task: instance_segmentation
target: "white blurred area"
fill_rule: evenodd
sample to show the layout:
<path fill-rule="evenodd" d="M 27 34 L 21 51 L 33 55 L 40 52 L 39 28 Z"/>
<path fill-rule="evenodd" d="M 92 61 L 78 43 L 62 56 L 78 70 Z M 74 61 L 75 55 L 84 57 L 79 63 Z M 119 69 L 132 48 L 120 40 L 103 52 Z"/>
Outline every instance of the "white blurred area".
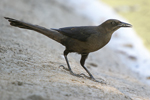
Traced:
<path fill-rule="evenodd" d="M 145 48 L 141 40 L 137 35 L 133 29 L 133 28 L 121 28 L 114 33 L 112 38 L 110 42 L 108 43 L 107 47 L 110 47 L 113 51 L 118 52 L 118 54 L 120 57 L 121 61 L 125 63 L 126 65 L 127 66 L 140 75 L 142 80 L 146 80 L 146 82 L 150 84 L 150 81 L 149 81 L 145 78 L 150 77 L 150 55 L 149 51 Z M 70 7 L 71 8 L 77 13 L 83 16 L 84 16 L 93 22 L 93 25 L 98 25 L 108 19 L 117 19 L 132 24 L 120 16 L 110 7 L 99 0 L 58 0 L 58 2 L 65 5 Z M 134 27 L 134 25 L 132 26 Z"/>

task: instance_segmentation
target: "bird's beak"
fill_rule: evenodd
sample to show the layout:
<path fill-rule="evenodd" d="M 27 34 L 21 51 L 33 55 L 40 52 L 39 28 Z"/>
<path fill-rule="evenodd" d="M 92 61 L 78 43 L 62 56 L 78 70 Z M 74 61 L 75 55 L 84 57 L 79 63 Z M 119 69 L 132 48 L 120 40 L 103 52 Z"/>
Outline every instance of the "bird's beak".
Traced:
<path fill-rule="evenodd" d="M 117 26 L 122 27 L 132 27 L 132 25 L 124 22 L 122 22 Z"/>

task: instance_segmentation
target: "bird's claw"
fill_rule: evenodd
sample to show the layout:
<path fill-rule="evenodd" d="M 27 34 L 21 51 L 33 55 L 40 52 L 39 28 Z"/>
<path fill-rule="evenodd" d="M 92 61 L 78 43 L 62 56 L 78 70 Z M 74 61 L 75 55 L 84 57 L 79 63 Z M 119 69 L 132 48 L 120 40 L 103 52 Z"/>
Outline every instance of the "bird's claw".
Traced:
<path fill-rule="evenodd" d="M 88 79 L 93 80 L 91 81 L 97 82 L 102 84 L 106 84 L 106 83 L 102 78 L 101 81 L 96 80 L 93 76 L 90 76 L 90 77 L 86 75 L 83 73 L 79 74 L 82 75 Z"/>
<path fill-rule="evenodd" d="M 58 67 L 61 67 L 66 70 L 69 71 L 71 71 L 67 68 L 63 66 L 65 65 L 61 65 Z"/>
<path fill-rule="evenodd" d="M 80 74 L 76 74 L 71 71 L 70 74 L 74 76 L 80 77 L 84 77 Z"/>
<path fill-rule="evenodd" d="M 102 79 L 99 81 L 97 80 L 93 77 L 89 77 L 89 79 L 95 82 L 101 83 L 102 84 L 106 84 L 106 82 Z"/>
<path fill-rule="evenodd" d="M 101 81 L 96 80 L 93 76 L 90 76 L 90 77 L 84 74 L 85 73 L 77 74 L 73 73 L 71 69 L 71 71 L 67 68 L 62 65 L 58 66 L 61 67 L 67 71 L 70 71 L 70 74 L 77 77 L 82 77 L 83 78 L 84 77 L 93 81 L 96 82 L 103 84 L 107 84 L 106 83 L 102 78 Z"/>
<path fill-rule="evenodd" d="M 82 75 L 73 73 L 72 70 L 70 70 L 62 65 L 58 66 L 61 67 L 67 71 L 70 71 L 70 74 L 74 76 L 80 77 L 84 77 Z"/>
<path fill-rule="evenodd" d="M 85 76 L 83 77 L 90 78 L 88 76 L 83 73 L 79 74 L 83 76 Z"/>
<path fill-rule="evenodd" d="M 96 80 L 93 76 L 90 77 L 86 75 L 83 73 L 79 74 L 87 78 L 88 79 L 93 80 L 91 81 L 97 82 L 102 84 L 106 84 L 106 83 L 102 78 L 101 81 Z"/>

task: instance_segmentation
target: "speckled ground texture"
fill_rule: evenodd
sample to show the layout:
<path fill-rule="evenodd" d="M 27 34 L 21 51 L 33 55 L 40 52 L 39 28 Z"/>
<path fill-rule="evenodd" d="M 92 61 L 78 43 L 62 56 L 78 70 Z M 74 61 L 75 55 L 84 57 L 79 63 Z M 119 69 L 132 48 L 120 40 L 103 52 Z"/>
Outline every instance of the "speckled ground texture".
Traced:
<path fill-rule="evenodd" d="M 76 14 L 70 9 L 63 5 L 58 3 L 57 0 L 43 0 L 39 1 L 35 0 L 1 0 L 0 3 L 0 100 L 133 100 L 150 100 L 150 87 L 140 82 L 136 76 L 136 74 L 131 71 L 124 65 L 120 62 L 116 52 L 111 51 L 107 46 L 100 50 L 94 53 L 91 53 L 87 61 L 86 62 L 86 66 L 95 77 L 98 80 L 104 79 L 107 84 L 103 84 L 94 82 L 85 78 L 80 78 L 73 76 L 68 72 L 62 68 L 58 67 L 61 65 L 67 66 L 65 61 L 62 55 L 65 48 L 58 43 L 36 32 L 26 30 L 13 27 L 9 25 L 8 21 L 3 18 L 4 16 L 13 18 L 40 25 L 49 28 L 58 28 L 60 27 L 71 26 L 92 25 L 92 23 L 87 19 Z M 75 73 L 86 73 L 80 65 L 79 62 L 80 56 L 76 54 L 69 54 L 69 60 L 72 68 Z"/>

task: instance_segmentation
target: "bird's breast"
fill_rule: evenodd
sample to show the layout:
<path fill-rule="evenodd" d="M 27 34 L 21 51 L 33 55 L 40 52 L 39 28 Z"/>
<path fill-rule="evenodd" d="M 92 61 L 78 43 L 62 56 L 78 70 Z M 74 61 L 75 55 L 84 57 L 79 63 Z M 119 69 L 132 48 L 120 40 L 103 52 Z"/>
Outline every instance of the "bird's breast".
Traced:
<path fill-rule="evenodd" d="M 89 38 L 87 43 L 90 50 L 90 52 L 96 51 L 100 49 L 106 45 L 110 40 L 111 39 L 111 35 L 108 35 L 104 36 L 106 35 L 102 36 L 95 36 L 97 35 L 93 36 L 93 38 L 91 35 L 91 39 Z"/>

